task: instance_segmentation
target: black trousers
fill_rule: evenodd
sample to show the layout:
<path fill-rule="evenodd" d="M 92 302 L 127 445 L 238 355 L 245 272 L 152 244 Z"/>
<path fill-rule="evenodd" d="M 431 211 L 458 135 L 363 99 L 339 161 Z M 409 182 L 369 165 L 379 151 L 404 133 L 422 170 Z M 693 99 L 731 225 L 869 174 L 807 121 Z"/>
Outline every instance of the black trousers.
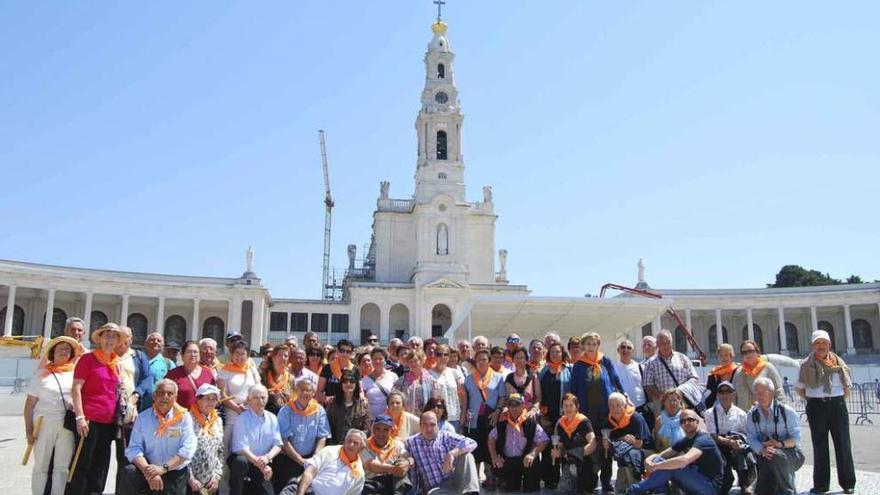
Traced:
<path fill-rule="evenodd" d="M 532 466 L 528 468 L 523 466 L 523 456 L 513 457 L 503 456 L 504 464 L 502 468 L 496 468 L 496 473 L 504 485 L 506 491 L 513 491 L 534 492 L 540 490 L 540 472 L 536 463 L 537 461 L 533 462 Z"/>
<path fill-rule="evenodd" d="M 241 455 L 233 455 L 229 457 L 227 462 L 230 469 L 229 477 L 230 495 L 275 495 L 274 489 L 271 480 L 265 480 L 261 472 L 255 465 L 251 464 L 245 456 Z"/>
<path fill-rule="evenodd" d="M 729 447 L 718 445 L 719 449 L 725 460 L 724 471 L 724 476 L 722 485 L 721 494 L 725 495 L 729 492 L 733 485 L 734 479 L 734 470 L 738 480 L 741 491 L 748 489 L 752 489 L 757 476 L 757 464 L 750 465 L 746 470 L 734 469 L 733 461 L 734 455 L 733 451 Z"/>
<path fill-rule="evenodd" d="M 404 495 L 410 492 L 412 485 L 408 482 L 408 478 L 396 478 L 391 474 L 384 474 L 365 480 L 365 484 L 361 495 Z"/>
<path fill-rule="evenodd" d="M 111 446 L 115 439 L 117 431 L 117 424 L 104 424 L 91 421 L 89 425 L 89 434 L 85 437 L 82 449 L 71 481 L 66 488 L 65 495 L 101 495 L 104 491 L 111 458 Z"/>
<path fill-rule="evenodd" d="M 131 493 L 138 495 L 150 494 L 173 495 L 187 495 L 188 491 L 188 482 L 189 473 L 187 468 L 171 471 L 162 476 L 163 486 L 163 490 L 159 491 L 154 491 L 150 490 L 149 485 L 143 474 L 133 464 L 129 464 L 120 470 L 123 474 L 122 477 Z"/>
<path fill-rule="evenodd" d="M 304 471 L 304 467 L 299 464 L 282 452 L 273 459 L 272 466 L 273 474 L 272 479 L 272 483 L 275 493 L 280 493 L 283 489 L 293 478 L 301 476 Z"/>
<path fill-rule="evenodd" d="M 849 428 L 849 420 L 848 411 L 843 396 L 826 399 L 807 399 L 806 410 L 808 420 L 810 427 L 814 458 L 813 487 L 828 490 L 830 483 L 830 463 L 828 438 L 829 432 L 834 444 L 837 475 L 841 489 L 854 488 L 856 480 Z"/>
<path fill-rule="evenodd" d="M 131 495 L 130 489 L 129 485 L 125 484 L 122 479 L 125 475 L 124 470 L 130 463 L 125 456 L 124 452 L 128 445 L 132 432 L 133 425 L 129 425 L 121 428 L 119 436 L 116 441 L 116 460 L 117 464 L 116 489 L 116 495 Z"/>

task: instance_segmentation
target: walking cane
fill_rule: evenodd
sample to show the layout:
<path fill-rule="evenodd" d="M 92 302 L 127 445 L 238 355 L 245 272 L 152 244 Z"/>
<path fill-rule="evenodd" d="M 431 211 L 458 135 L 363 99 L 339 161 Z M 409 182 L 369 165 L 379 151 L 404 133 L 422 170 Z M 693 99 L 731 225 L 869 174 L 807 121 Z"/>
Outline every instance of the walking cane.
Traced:
<path fill-rule="evenodd" d="M 67 479 L 67 483 L 71 483 L 83 446 L 85 437 L 81 436 L 79 440 L 69 471 Z"/>
<path fill-rule="evenodd" d="M 33 429 L 33 433 L 34 441 L 38 438 L 43 418 L 42 416 L 38 416 L 34 421 Z M 27 445 L 22 461 L 22 466 L 27 465 L 30 456 L 33 449 L 33 443 Z"/>

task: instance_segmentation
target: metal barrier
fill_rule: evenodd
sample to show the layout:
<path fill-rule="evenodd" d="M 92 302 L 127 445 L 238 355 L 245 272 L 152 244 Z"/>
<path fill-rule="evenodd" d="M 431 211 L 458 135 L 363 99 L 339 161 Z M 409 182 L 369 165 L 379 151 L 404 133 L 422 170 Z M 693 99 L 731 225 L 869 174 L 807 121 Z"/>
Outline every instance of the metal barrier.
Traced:
<path fill-rule="evenodd" d="M 850 415 L 855 417 L 854 424 L 857 425 L 869 424 L 873 425 L 872 415 L 876 416 L 880 415 L 880 382 L 870 382 L 859 384 L 853 384 L 853 388 L 849 396 L 846 400 L 847 409 Z M 790 402 L 802 421 L 806 421 L 806 400 L 802 398 L 794 392 L 789 398 Z"/>

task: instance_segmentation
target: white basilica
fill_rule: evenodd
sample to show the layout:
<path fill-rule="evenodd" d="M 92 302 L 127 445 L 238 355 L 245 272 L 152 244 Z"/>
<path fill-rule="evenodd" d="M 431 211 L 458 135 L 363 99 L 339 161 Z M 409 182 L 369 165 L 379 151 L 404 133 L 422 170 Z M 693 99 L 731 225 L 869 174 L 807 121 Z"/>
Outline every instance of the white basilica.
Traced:
<path fill-rule="evenodd" d="M 685 351 L 684 333 L 664 310 L 671 304 L 679 312 L 707 354 L 724 341 L 737 345 L 747 337 L 758 341 L 766 351 L 797 355 L 807 353 L 809 333 L 818 327 L 829 331 L 839 352 L 850 354 L 880 351 L 880 284 L 868 284 L 782 289 L 656 290 L 664 299 L 633 298 L 533 297 L 526 285 L 512 285 L 507 281 L 506 250 L 495 250 L 495 214 L 490 186 L 483 187 L 479 202 L 467 199 L 460 137 L 463 117 L 455 83 L 454 56 L 448 40 L 446 24 L 439 20 L 431 26 L 433 35 L 424 58 L 426 77 L 416 124 L 418 151 L 413 194 L 405 199 L 391 198 L 389 182 L 381 182 L 369 248 L 358 267 L 352 245 L 340 300 L 274 298 L 253 271 L 253 250 L 248 250 L 245 273 L 235 278 L 179 276 L 75 268 L 0 260 L 0 327 L 5 335 L 58 335 L 67 316 L 81 316 L 92 330 L 108 320 L 132 326 L 137 344 L 151 331 L 161 331 L 170 343 L 210 336 L 219 342 L 226 331 L 241 332 L 254 348 L 264 341 L 276 342 L 291 334 L 299 336 L 309 330 L 322 333 L 329 342 L 348 337 L 358 343 L 368 332 L 377 334 L 381 341 L 414 335 L 457 338 L 483 334 L 497 340 L 510 331 L 529 337 L 553 330 L 566 337 L 595 329 L 611 340 L 628 336 L 633 339 L 666 327 L 674 332 L 676 348 Z M 648 288 L 640 261 L 638 286 Z"/>

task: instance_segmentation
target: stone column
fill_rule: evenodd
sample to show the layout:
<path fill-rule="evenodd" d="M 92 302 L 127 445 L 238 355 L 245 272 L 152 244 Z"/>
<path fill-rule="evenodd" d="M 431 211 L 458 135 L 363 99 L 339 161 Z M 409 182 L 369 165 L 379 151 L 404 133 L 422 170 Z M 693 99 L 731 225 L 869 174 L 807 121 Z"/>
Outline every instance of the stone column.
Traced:
<path fill-rule="evenodd" d="M 54 304 L 56 289 L 48 289 L 47 303 L 46 308 L 46 315 L 44 323 L 43 333 L 44 339 L 50 339 L 51 337 L 52 326 L 53 322 Z"/>
<path fill-rule="evenodd" d="M 93 293 L 89 290 L 86 295 L 85 305 L 82 317 L 84 321 L 84 330 L 86 335 L 90 335 L 91 323 L 91 315 L 93 303 Z M 121 325 L 125 325 L 122 322 Z"/>
<path fill-rule="evenodd" d="M 242 330 L 242 313 L 241 309 L 242 303 L 242 299 L 239 295 L 234 295 L 232 302 L 232 322 L 230 328 L 237 333 L 241 334 Z"/>
<path fill-rule="evenodd" d="M 235 327 L 233 326 L 234 312 L 234 300 L 230 298 L 227 302 L 228 308 L 227 313 L 226 332 L 232 331 Z M 225 340 L 225 335 L 224 338 Z"/>
<path fill-rule="evenodd" d="M 818 329 L 817 309 L 814 305 L 810 307 L 811 322 L 811 326 L 810 333 Z"/>
<path fill-rule="evenodd" d="M 164 324 L 165 316 L 164 318 L 165 310 L 165 296 L 159 296 L 158 299 L 156 325 L 156 332 L 160 333 L 164 338 Z"/>
<path fill-rule="evenodd" d="M 129 294 L 122 294 L 122 302 L 120 314 L 120 318 L 119 325 L 127 325 L 127 321 L 129 314 L 129 301 L 130 297 Z M 149 328 L 148 331 L 149 334 Z"/>
<path fill-rule="evenodd" d="M 852 355 L 856 354 L 856 350 L 854 346 L 854 339 L 852 327 L 852 322 L 850 309 L 850 305 L 844 305 L 844 315 L 847 344 L 846 355 Z"/>
<path fill-rule="evenodd" d="M 720 347 L 724 343 L 723 332 L 723 328 L 721 314 L 721 309 L 715 309 L 716 329 L 716 353 L 717 351 L 717 347 Z"/>
<path fill-rule="evenodd" d="M 692 316 L 691 309 L 685 309 L 685 324 L 690 332 L 694 334 L 694 338 L 696 341 L 696 336 L 693 329 L 692 324 Z M 691 348 L 690 344 L 688 341 L 686 345 L 687 351 L 687 355 L 692 358 L 696 357 L 696 350 Z M 641 348 L 641 345 L 638 346 Z"/>
<path fill-rule="evenodd" d="M 200 324 L 200 298 L 196 296 L 193 300 L 193 312 L 192 321 L 189 338 L 191 340 L 199 340 Z"/>
<path fill-rule="evenodd" d="M 15 305 L 16 287 L 17 286 L 11 285 L 8 288 L 8 295 L 4 325 L 4 336 L 12 336 L 12 329 Z"/>
<path fill-rule="evenodd" d="M 390 307 L 383 307 L 385 308 L 380 307 L 380 318 L 379 331 L 378 335 L 380 343 L 384 343 L 390 340 L 389 330 L 390 326 Z"/>
<path fill-rule="evenodd" d="M 747 308 L 746 312 L 747 318 L 747 336 L 748 340 L 755 340 L 754 325 L 753 312 L 752 308 Z"/>
<path fill-rule="evenodd" d="M 651 326 L 651 332 L 653 336 L 656 336 L 658 333 L 662 328 L 662 322 L 661 318 L 663 316 L 659 315 L 652 321 Z"/>
<path fill-rule="evenodd" d="M 263 326 L 263 320 L 264 310 L 262 296 L 258 299 L 253 299 L 252 302 L 251 327 L 251 340 L 250 344 L 252 349 L 259 349 L 259 347 L 263 341 L 263 336 L 265 333 Z"/>
<path fill-rule="evenodd" d="M 778 306 L 778 311 L 779 338 L 780 344 L 780 353 L 784 355 L 788 355 L 787 342 L 787 338 L 785 324 L 784 310 L 782 306 Z"/>

